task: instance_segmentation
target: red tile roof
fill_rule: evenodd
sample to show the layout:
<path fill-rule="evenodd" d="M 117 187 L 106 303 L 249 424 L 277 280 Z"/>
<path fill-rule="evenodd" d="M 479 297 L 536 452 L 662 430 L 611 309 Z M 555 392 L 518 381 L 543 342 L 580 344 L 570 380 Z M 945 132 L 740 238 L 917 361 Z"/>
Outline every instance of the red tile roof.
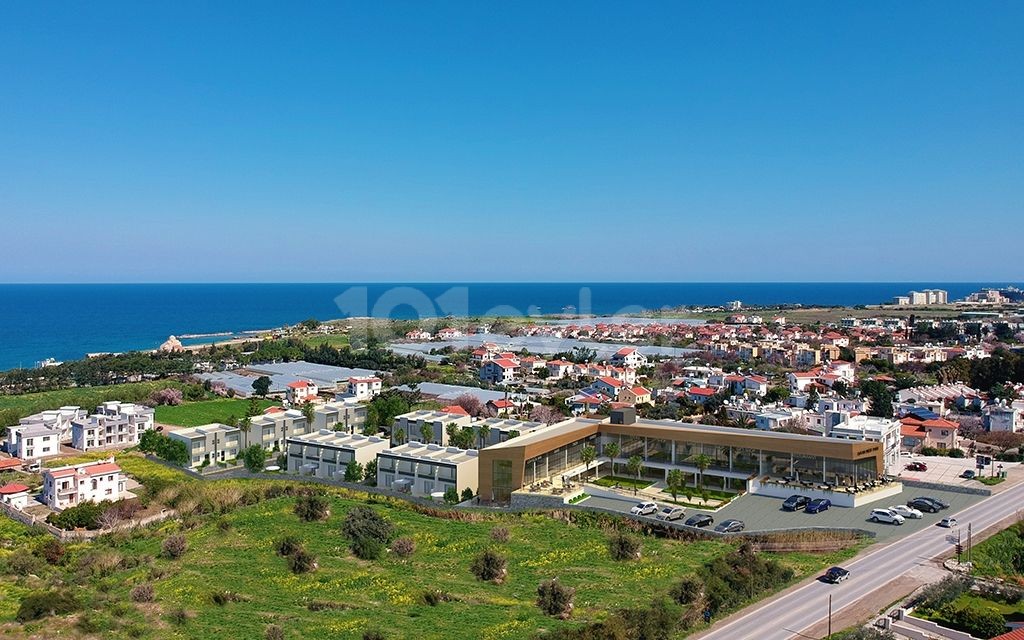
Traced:
<path fill-rule="evenodd" d="M 705 396 L 713 396 L 716 392 L 714 389 L 701 387 L 691 387 L 688 391 L 688 393 L 696 395 Z"/>
<path fill-rule="evenodd" d="M 637 386 L 632 388 L 632 394 L 639 396 L 651 394 L 650 390 L 649 390 L 641 386 Z"/>
<path fill-rule="evenodd" d="M 23 462 L 18 458 L 12 458 L 0 460 L 0 470 L 4 470 L 18 468 L 22 466 Z"/>
<path fill-rule="evenodd" d="M 9 495 L 18 493 L 28 491 L 28 486 L 22 484 L 14 483 L 10 483 L 0 487 L 0 495 Z"/>
<path fill-rule="evenodd" d="M 512 401 L 503 399 L 499 399 L 497 400 L 492 400 L 487 403 L 490 404 L 497 408 L 510 408 L 516 406 Z"/>
<path fill-rule="evenodd" d="M 468 416 L 469 414 L 464 408 L 459 405 L 449 405 L 440 409 L 441 412 L 451 414 L 465 415 Z"/>
<path fill-rule="evenodd" d="M 926 432 L 920 423 L 908 423 L 904 422 L 901 426 L 901 437 L 910 437 L 923 438 L 926 436 Z"/>
<path fill-rule="evenodd" d="M 636 352 L 636 349 L 632 347 L 623 347 L 615 353 L 621 356 L 626 356 Z"/>
<path fill-rule="evenodd" d="M 518 364 L 510 360 L 506 359 L 498 359 L 490 361 L 494 364 L 504 369 L 514 369 L 518 368 Z"/>
<path fill-rule="evenodd" d="M 83 467 L 84 472 L 88 475 L 100 475 L 119 472 L 121 471 L 120 467 L 114 463 L 104 463 L 100 464 Z"/>
<path fill-rule="evenodd" d="M 603 382 L 613 387 L 622 387 L 624 383 L 621 381 L 614 378 L 608 377 L 598 377 L 598 380 Z"/>
<path fill-rule="evenodd" d="M 941 418 L 939 419 L 932 419 L 926 420 L 921 423 L 923 427 L 954 429 L 959 428 L 959 424 Z"/>
<path fill-rule="evenodd" d="M 310 385 L 307 381 L 303 381 L 295 381 L 287 384 L 288 387 L 293 389 L 306 388 Z"/>
<path fill-rule="evenodd" d="M 1024 627 L 1021 627 L 995 637 L 990 640 L 1024 640 Z"/>

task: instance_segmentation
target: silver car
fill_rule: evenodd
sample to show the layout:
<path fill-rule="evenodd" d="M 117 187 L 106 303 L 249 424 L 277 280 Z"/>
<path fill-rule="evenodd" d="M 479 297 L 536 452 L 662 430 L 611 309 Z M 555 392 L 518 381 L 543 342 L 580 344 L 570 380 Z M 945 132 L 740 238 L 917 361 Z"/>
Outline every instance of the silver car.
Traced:
<path fill-rule="evenodd" d="M 684 514 L 684 509 L 680 507 L 666 506 L 661 509 L 656 516 L 657 520 L 672 521 L 679 520 Z"/>

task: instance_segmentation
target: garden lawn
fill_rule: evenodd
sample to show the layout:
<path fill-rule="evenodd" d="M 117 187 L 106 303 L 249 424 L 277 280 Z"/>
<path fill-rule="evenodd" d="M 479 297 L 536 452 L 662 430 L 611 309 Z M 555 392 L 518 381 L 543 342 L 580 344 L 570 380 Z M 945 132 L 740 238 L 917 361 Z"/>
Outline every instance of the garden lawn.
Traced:
<path fill-rule="evenodd" d="M 634 478 L 623 477 L 619 476 L 605 476 L 587 481 L 602 487 L 612 487 L 617 484 L 623 488 L 632 489 L 632 488 L 641 489 L 647 488 L 655 483 L 654 481 L 643 479 L 638 480 Z"/>
<path fill-rule="evenodd" d="M 158 406 L 155 410 L 155 421 L 159 423 L 184 427 L 191 427 L 214 423 L 225 423 L 231 418 L 240 419 L 244 417 L 249 406 L 249 400 L 237 398 L 218 399 L 192 402 L 187 402 L 174 406 Z M 277 403 L 269 400 L 258 400 L 261 411 Z"/>

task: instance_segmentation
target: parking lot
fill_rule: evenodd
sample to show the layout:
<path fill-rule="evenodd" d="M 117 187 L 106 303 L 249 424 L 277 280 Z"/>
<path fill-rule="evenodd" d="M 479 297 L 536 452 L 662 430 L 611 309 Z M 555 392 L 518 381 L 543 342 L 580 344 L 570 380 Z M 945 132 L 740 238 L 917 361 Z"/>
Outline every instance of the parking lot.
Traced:
<path fill-rule="evenodd" d="M 953 515 L 984 498 L 984 496 L 947 491 L 905 487 L 901 495 L 866 505 L 853 508 L 834 507 L 817 514 L 808 514 L 802 511 L 790 512 L 782 510 L 783 499 L 757 495 L 744 495 L 734 500 L 727 506 L 715 512 L 710 512 L 716 524 L 728 519 L 742 520 L 746 525 L 746 531 L 766 531 L 818 526 L 823 527 L 856 528 L 875 532 L 878 540 L 901 536 L 937 524 L 943 517 Z M 950 508 L 934 514 L 924 513 L 922 519 L 907 519 L 902 526 L 869 522 L 870 510 L 901 504 L 917 496 L 933 496 L 950 504 Z M 626 512 L 639 501 L 644 500 L 642 496 L 636 499 L 599 490 L 589 485 L 586 492 L 592 495 L 580 506 L 590 506 Z M 686 507 L 686 514 L 683 519 L 697 513 L 706 512 L 699 509 Z"/>
<path fill-rule="evenodd" d="M 901 458 L 901 470 L 899 474 L 900 478 L 928 482 L 932 482 L 978 488 L 985 487 L 979 481 L 962 478 L 961 474 L 966 470 L 978 471 L 974 458 L 951 458 L 939 456 L 931 456 L 909 455 L 904 454 Z M 1000 464 L 1007 471 L 1012 467 L 1016 467 L 1018 463 L 1004 463 L 996 462 L 995 467 L 987 467 L 982 473 L 987 476 L 999 471 Z M 923 463 L 928 467 L 926 471 L 907 470 L 906 465 L 918 462 Z"/>

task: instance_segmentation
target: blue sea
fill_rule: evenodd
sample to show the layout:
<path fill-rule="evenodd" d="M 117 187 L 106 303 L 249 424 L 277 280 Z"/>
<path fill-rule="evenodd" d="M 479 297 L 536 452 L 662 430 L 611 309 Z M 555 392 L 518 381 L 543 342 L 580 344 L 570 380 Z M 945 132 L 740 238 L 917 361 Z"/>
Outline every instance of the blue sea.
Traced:
<path fill-rule="evenodd" d="M 399 318 L 495 315 L 527 315 L 572 312 L 612 315 L 684 305 L 720 305 L 732 299 L 755 305 L 794 303 L 809 305 L 851 305 L 880 303 L 913 289 L 945 288 L 953 300 L 986 286 L 1005 286 L 1012 283 L 621 283 L 380 284 L 317 284 L 156 284 L 0 285 L 0 369 L 34 366 L 37 361 L 50 357 L 63 360 L 83 357 L 86 353 L 154 349 L 170 335 L 205 334 L 265 329 L 299 322 L 307 318 L 329 319 L 366 316 Z M 210 337 L 184 340 L 185 344 L 210 341 Z"/>

